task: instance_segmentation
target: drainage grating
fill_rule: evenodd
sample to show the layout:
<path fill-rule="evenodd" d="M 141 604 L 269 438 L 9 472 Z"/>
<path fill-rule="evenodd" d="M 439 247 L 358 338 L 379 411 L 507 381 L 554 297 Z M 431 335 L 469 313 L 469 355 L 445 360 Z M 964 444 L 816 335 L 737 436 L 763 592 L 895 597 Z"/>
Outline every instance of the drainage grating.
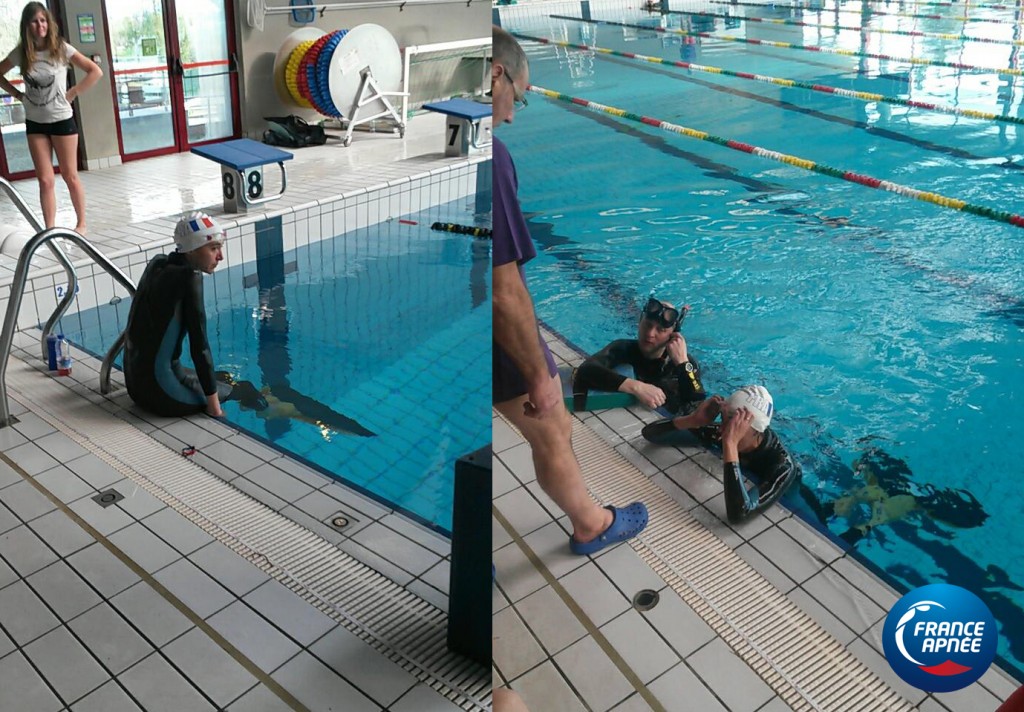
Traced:
<path fill-rule="evenodd" d="M 329 517 L 326 521 L 327 524 L 336 530 L 341 531 L 348 527 L 352 521 L 349 515 L 339 512 Z"/>
<path fill-rule="evenodd" d="M 95 502 L 104 508 L 106 508 L 124 499 L 123 495 L 113 489 L 109 489 L 99 493 L 91 498 Z"/>
<path fill-rule="evenodd" d="M 490 710 L 491 672 L 475 662 L 451 652 L 446 647 L 447 615 L 326 541 L 150 438 L 129 424 L 83 398 L 69 399 L 65 385 L 45 377 L 22 361 L 12 358 L 8 367 L 8 387 L 46 421 L 256 566 L 267 572 L 392 661 L 464 710 Z"/>
<path fill-rule="evenodd" d="M 585 477 L 589 489 L 599 501 L 622 502 L 644 500 L 650 513 L 650 524 L 643 534 L 629 542 L 645 562 L 724 640 L 794 711 L 845 712 L 910 712 L 913 706 L 698 521 L 680 508 L 668 495 L 583 423 L 574 418 L 573 446 Z"/>
<path fill-rule="evenodd" d="M 632 599 L 632 605 L 637 611 L 644 612 L 651 610 L 660 602 L 660 596 L 658 592 L 650 589 L 645 589 L 638 592 Z"/>

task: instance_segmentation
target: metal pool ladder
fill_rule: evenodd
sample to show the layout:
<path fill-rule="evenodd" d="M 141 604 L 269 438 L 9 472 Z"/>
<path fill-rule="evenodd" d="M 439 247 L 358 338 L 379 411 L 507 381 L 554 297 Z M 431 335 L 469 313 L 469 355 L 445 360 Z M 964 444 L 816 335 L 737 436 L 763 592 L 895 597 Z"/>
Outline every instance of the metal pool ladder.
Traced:
<path fill-rule="evenodd" d="M 67 255 L 54 238 L 65 238 L 76 244 L 134 297 L 136 290 L 134 283 L 98 249 L 78 233 L 66 228 L 44 228 L 20 195 L 8 180 L 0 178 L 0 186 L 36 232 L 35 236 L 24 246 L 18 260 L 0 340 L 0 428 L 7 427 L 15 422 L 10 413 L 7 390 L 6 373 L 31 259 L 41 246 L 46 245 L 67 273 L 68 287 L 65 294 L 43 328 L 40 341 L 42 359 L 47 360 L 47 338 L 57 321 L 65 314 L 77 292 L 78 282 L 76 271 Z M 100 392 L 106 395 L 110 390 L 109 382 L 111 364 L 123 347 L 125 337 L 122 333 L 107 353 L 102 363 L 100 374 Z"/>

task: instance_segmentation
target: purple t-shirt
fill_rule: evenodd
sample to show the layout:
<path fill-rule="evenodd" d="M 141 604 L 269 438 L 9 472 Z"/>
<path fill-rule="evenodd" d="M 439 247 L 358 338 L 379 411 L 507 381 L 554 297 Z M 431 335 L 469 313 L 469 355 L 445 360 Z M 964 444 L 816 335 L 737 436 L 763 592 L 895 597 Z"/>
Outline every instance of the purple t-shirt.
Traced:
<path fill-rule="evenodd" d="M 493 143 L 493 221 L 493 265 L 500 266 L 516 260 L 521 266 L 536 256 L 536 251 L 518 200 L 518 180 L 514 164 L 505 144 L 494 136 Z"/>
<path fill-rule="evenodd" d="M 518 181 L 514 164 L 506 146 L 495 136 L 493 142 L 492 188 L 493 194 L 493 215 L 492 260 L 495 267 L 517 261 L 521 279 L 526 283 L 523 265 L 536 256 L 536 251 L 518 200 Z M 496 341 L 492 345 L 492 401 L 497 403 L 521 396 L 528 391 L 526 382 L 518 368 Z M 545 343 L 539 339 L 551 376 L 557 373 L 553 358 Z"/>

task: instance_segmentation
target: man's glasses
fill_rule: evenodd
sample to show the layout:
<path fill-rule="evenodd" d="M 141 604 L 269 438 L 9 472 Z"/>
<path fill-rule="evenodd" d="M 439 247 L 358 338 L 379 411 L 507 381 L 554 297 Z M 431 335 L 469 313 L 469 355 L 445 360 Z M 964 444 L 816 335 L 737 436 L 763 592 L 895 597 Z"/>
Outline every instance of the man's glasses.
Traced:
<path fill-rule="evenodd" d="M 503 72 L 503 76 L 512 84 L 514 94 L 513 107 L 515 111 L 519 111 L 529 105 L 525 96 L 526 95 L 517 95 L 514 82 L 507 72 Z"/>
<path fill-rule="evenodd" d="M 681 323 L 684 312 L 672 307 L 667 306 L 657 299 L 652 296 L 648 300 L 643 313 L 644 317 L 656 323 L 664 328 L 675 328 Z"/>

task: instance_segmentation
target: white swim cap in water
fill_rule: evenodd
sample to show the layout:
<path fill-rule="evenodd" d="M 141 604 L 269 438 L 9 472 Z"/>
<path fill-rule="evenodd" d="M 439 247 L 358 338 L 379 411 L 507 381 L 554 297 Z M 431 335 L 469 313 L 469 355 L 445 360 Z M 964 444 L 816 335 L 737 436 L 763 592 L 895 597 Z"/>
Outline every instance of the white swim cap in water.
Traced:
<path fill-rule="evenodd" d="M 757 432 L 764 432 L 769 425 L 774 411 L 772 396 L 763 386 L 751 385 L 740 388 L 728 398 L 727 405 L 733 410 L 744 407 L 754 415 L 750 426 Z"/>

